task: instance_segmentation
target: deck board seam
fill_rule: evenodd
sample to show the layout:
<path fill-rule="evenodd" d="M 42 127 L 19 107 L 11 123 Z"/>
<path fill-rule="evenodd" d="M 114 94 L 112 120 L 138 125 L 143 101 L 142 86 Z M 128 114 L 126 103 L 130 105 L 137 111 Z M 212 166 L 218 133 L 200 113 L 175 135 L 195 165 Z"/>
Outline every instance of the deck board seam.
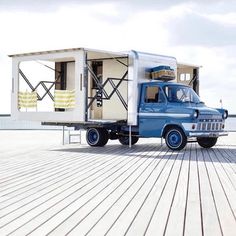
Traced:
<path fill-rule="evenodd" d="M 201 220 L 200 218 L 201 222 L 201 228 L 202 236 L 204 236 L 204 223 L 203 212 L 202 201 L 202 197 L 201 193 L 202 193 L 201 189 L 200 174 L 199 166 L 198 151 L 197 152 L 198 148 L 197 150 L 196 145 L 195 143 L 196 157 L 197 168 L 198 184 L 198 191 L 199 195 L 198 193 L 199 199 L 200 214 Z"/>
<path fill-rule="evenodd" d="M 138 189 L 130 200 L 126 205 L 118 216 L 113 223 L 106 232 L 104 236 L 108 234 L 111 229 L 115 224 L 119 218 L 124 212 L 128 206 L 131 202 L 136 196 L 141 189 L 148 180 L 153 173 L 156 168 L 160 163 L 163 159 L 159 159 L 153 169 L 146 178 L 142 184 Z M 155 163 L 156 160 L 156 157 L 153 159 Z M 88 232 L 84 235 L 86 235 L 90 232 Z M 166 160 L 166 164 L 167 162 L 169 160 Z M 144 172 L 146 169 L 143 171 Z M 159 156 L 158 154 L 157 156 Z M 162 169 L 163 171 L 163 168 Z"/>
<path fill-rule="evenodd" d="M 130 173 L 118 186 L 114 189 L 101 201 L 95 207 L 84 217 L 75 225 L 68 231 L 66 235 L 67 235 L 75 229 L 87 216 L 91 214 L 92 210 L 93 211 L 100 205 L 114 192 L 130 177 L 131 177 L 133 173 L 137 171 L 143 164 L 144 163 L 149 159 L 147 158 Z M 84 206 L 85 204 L 68 216 L 65 220 L 55 227 L 54 228 L 54 229 L 50 231 L 48 235 L 51 233 L 62 224 Z M 108 185 L 107 185 L 101 190 L 103 191 Z M 140 161 L 139 159 L 135 164 Z M 92 200 L 96 195 L 91 199 Z M 117 177 L 117 178 L 121 176 L 121 175 Z M 134 157 L 137 158 L 137 157 L 138 156 Z M 87 204 L 88 200 L 86 203 Z"/>
<path fill-rule="evenodd" d="M 102 169 L 100 169 L 95 172 L 95 173 L 91 174 L 85 178 L 76 183 L 71 186 L 70 186 L 63 191 L 63 192 L 68 190 L 70 188 L 74 187 L 74 185 L 75 185 L 90 177 L 96 173 L 97 172 L 98 172 Z M 55 196 L 59 196 L 57 195 L 59 194 L 55 195 L 52 197 L 46 200 L 42 203 L 37 206 L 36 207 L 37 207 L 44 204 L 45 203 L 52 198 L 57 197 Z M 24 215 L 30 211 L 35 209 L 35 207 L 33 208 L 29 210 L 22 215 Z M 0 226 L 0 230 L 2 227 L 5 227 L 7 224 L 5 224 L 2 226 Z M 22 216 L 21 214 L 20 216 L 15 218 L 14 220 L 15 220 Z M 121 161 L 117 164 L 119 164 L 124 161 L 126 161 L 124 160 L 122 161 Z M 107 161 L 104 161 L 104 164 L 107 164 Z M 12 222 L 11 220 L 8 224 L 10 224 Z M 116 160 L 115 161 L 113 160 L 112 159 L 110 160 L 115 162 Z M 103 175 L 105 172 L 102 172 Z M 61 201 L 64 200 L 63 198 Z M 114 162 L 110 163 L 112 164 Z M 61 191 L 60 195 L 62 193 Z"/>
<path fill-rule="evenodd" d="M 166 221 L 165 227 L 164 230 L 163 235 L 166 235 L 167 226 L 169 221 L 170 216 L 172 209 L 173 204 L 176 194 L 177 189 L 179 182 L 179 180 L 182 168 L 184 158 L 186 154 L 186 150 L 187 148 L 184 149 L 184 154 L 182 156 L 181 162 L 180 166 L 178 170 L 178 174 L 177 179 L 175 185 L 174 192 L 172 197 L 171 202 L 169 209 L 168 215 Z"/>
<path fill-rule="evenodd" d="M 188 168 L 187 183 L 186 198 L 185 204 L 184 215 L 183 230 L 182 235 L 184 236 L 185 234 L 186 220 L 187 214 L 189 193 L 189 183 L 190 179 L 191 167 L 190 165 L 191 161 L 191 156 L 192 152 L 193 144 L 191 144 L 190 149 L 189 157 L 188 162 Z"/>
<path fill-rule="evenodd" d="M 223 165 L 222 161 L 219 161 L 221 160 L 217 157 L 219 156 L 217 155 L 215 150 L 213 148 L 213 151 L 217 159 L 221 165 L 223 170 L 224 170 L 224 172 L 228 178 L 231 184 L 235 191 L 236 189 L 236 187 L 233 182 L 228 173 L 228 171 L 226 171 L 225 165 Z M 217 151 L 218 152 L 219 152 L 218 148 Z"/>
<path fill-rule="evenodd" d="M 161 199 L 165 189 L 167 185 L 168 181 L 170 177 L 174 166 L 177 159 L 178 155 L 176 155 L 172 164 L 169 172 L 167 176 L 167 179 L 166 179 L 163 187 L 159 197 L 155 205 L 154 210 L 153 210 L 150 218 L 146 227 L 143 235 L 146 235 L 152 220 L 157 208 L 159 203 Z"/>
<path fill-rule="evenodd" d="M 164 169 L 167 163 L 170 159 L 170 156 L 169 156 L 162 168 L 159 173 L 155 180 L 155 181 L 149 191 L 144 200 L 138 209 L 138 210 L 134 216 L 132 220 L 126 230 L 124 234 L 124 236 L 127 235 L 128 232 L 131 226 L 134 222 L 142 208 L 145 204 L 147 200 L 154 188 L 156 184 L 159 179 L 159 178 L 163 172 Z M 166 154 L 169 152 L 167 151 L 164 153 Z"/>
<path fill-rule="evenodd" d="M 94 167 L 94 161 L 95 160 L 92 160 L 88 163 L 92 163 L 92 164 L 83 169 L 78 171 L 78 170 L 77 166 L 76 168 L 75 166 L 75 170 L 77 170 L 76 174 L 77 173 L 78 173 L 84 170 L 85 170 L 90 167 L 93 167 L 93 168 L 89 170 L 84 173 L 80 174 L 80 175 L 73 178 L 67 182 L 63 184 L 60 186 L 55 187 L 55 188 L 50 191 L 45 193 L 45 194 L 39 196 L 26 204 L 24 204 L 24 206 L 28 205 L 29 203 L 33 203 L 31 202 L 37 200 L 45 195 L 49 194 L 50 193 L 60 187 L 66 184 L 68 184 L 68 182 L 71 182 L 79 177 L 84 175 L 88 173 L 86 172 L 89 172 L 94 169 L 99 168 L 97 167 L 104 165 L 102 164 L 107 164 L 107 162 L 105 159 L 104 162 L 100 163 L 99 162 L 101 161 L 98 161 L 98 163 L 99 165 Z M 71 169 L 70 171 L 67 171 L 70 173 L 69 177 L 63 178 L 65 181 L 65 179 L 70 177 L 73 176 L 75 173 L 71 173 Z M 18 208 L 17 208 L 13 211 L 12 212 L 8 212 L 8 214 L 4 215 L 5 216 L 15 211 L 16 210 L 17 210 L 22 207 L 22 206 Z M 52 186 L 61 181 L 59 180 L 57 181 L 50 185 L 52 185 Z M 59 177 L 57 176 L 53 179 L 57 179 Z M 0 216 L 0 220 L 3 217 L 3 216 Z M 62 176 L 66 175 L 64 174 L 60 175 Z M 35 194 L 34 192 L 33 196 Z M 26 199 L 24 198 L 23 198 L 24 200 Z M 12 205 L 12 204 L 13 203 L 9 204 Z M 47 180 L 46 183 L 48 182 Z M 37 193 L 39 192 L 38 190 Z M 30 194 L 29 196 L 31 196 Z"/>
<path fill-rule="evenodd" d="M 219 214 L 217 207 L 215 198 L 213 189 L 209 174 L 209 173 L 206 162 L 205 156 L 204 152 L 205 154 L 205 150 L 203 151 L 201 150 L 203 158 L 203 160 L 206 172 L 208 179 L 208 180 L 210 187 L 211 194 L 213 201 L 214 207 L 216 214 L 218 223 L 220 228 L 221 234 L 223 236 L 223 234 L 224 236 L 223 231 L 220 219 Z"/>
<path fill-rule="evenodd" d="M 37 218 L 37 217 L 45 212 L 60 202 L 62 202 L 66 198 L 72 195 L 70 193 L 69 195 L 65 197 L 59 201 L 55 203 L 51 206 L 42 212 L 39 212 L 41 213 L 37 215 L 33 218 L 29 220 L 15 230 L 15 231 L 22 227 L 31 221 L 35 218 Z M 79 191 L 82 188 L 88 185 L 89 184 L 86 184 L 84 185 L 78 189 L 73 192 L 72 194 L 74 194 L 74 193 Z M 76 198 L 76 200 L 80 198 L 86 194 L 94 188 L 90 188 L 92 189 L 87 190 L 85 193 L 80 196 L 81 197 Z M 99 182 L 99 184 L 103 182 L 105 179 L 106 181 L 107 176 L 106 178 Z M 119 169 L 112 173 L 113 174 L 118 171 L 118 170 L 122 168 L 121 166 Z M 105 174 L 106 171 L 101 174 L 100 175 L 100 176 L 104 174 Z M 64 209 L 69 206 L 66 206 L 62 209 Z M 70 203 L 71 205 L 74 201 Z M 132 160 L 133 159 L 129 160 L 132 161 Z M 125 163 L 124 166 L 126 165 Z M 47 201 L 49 200 L 48 198 Z M 57 214 L 59 213 L 58 211 Z M 95 179 L 96 181 L 96 178 Z"/>
<path fill-rule="evenodd" d="M 90 156 L 92 155 L 88 153 L 88 154 L 83 156 L 84 161 L 86 162 L 88 157 L 91 159 L 92 159 L 92 160 L 87 162 L 92 163 L 93 161 L 94 160 L 91 158 L 96 157 L 97 159 L 97 156 L 95 155 Z M 34 181 L 33 183 L 31 182 L 32 183 L 26 186 L 24 186 L 18 189 L 18 190 L 20 189 L 22 189 L 31 185 L 35 183 Z M 99 161 L 97 162 L 101 161 L 101 157 L 103 159 L 105 159 L 105 161 L 107 161 L 106 158 L 107 157 L 101 156 L 99 157 Z M 67 162 L 70 164 L 72 163 L 68 160 L 68 161 L 66 159 L 66 164 Z M 72 161 L 78 162 L 79 161 L 75 159 L 75 160 Z M 57 171 L 56 173 L 59 172 L 60 174 L 60 171 Z M 42 180 L 46 179 L 44 178 L 42 179 L 40 180 Z M 11 192 L 9 193 L 7 194 L 9 194 L 13 193 Z M 17 191 L 17 190 L 14 190 L 14 192 Z M 38 179 L 36 182 L 38 183 Z M 36 186 L 32 187 L 35 188 L 35 187 Z M 18 192 L 17 196 L 19 194 Z M 82 161 L 83 164 L 83 159 Z M 80 164 L 79 162 L 78 164 Z M 54 172 L 54 174 L 52 176 L 55 174 Z M 48 182 L 47 180 L 46 182 Z"/>
<path fill-rule="evenodd" d="M 219 176 L 219 174 L 217 170 L 210 154 L 209 155 L 209 151 L 207 151 L 210 159 L 211 160 L 211 164 L 212 164 L 216 174 L 221 187 L 224 193 L 226 200 L 227 198 L 227 202 L 228 204 L 230 209 L 235 221 L 236 221 L 236 217 L 234 212 L 232 208 L 232 205 L 231 205 L 228 197 L 226 193 L 225 189 Z M 213 153 L 215 154 L 214 151 Z"/>

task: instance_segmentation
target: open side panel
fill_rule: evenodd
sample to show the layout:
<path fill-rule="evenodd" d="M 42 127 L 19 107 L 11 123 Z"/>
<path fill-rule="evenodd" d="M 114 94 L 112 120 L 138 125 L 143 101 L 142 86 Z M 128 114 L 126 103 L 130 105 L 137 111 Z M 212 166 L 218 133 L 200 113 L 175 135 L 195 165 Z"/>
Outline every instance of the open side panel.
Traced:
<path fill-rule="evenodd" d="M 194 66 L 190 65 L 182 64 L 178 64 L 177 71 L 177 82 L 180 83 L 185 84 L 193 88 L 194 91 L 198 94 L 199 94 L 199 67 Z"/>
<path fill-rule="evenodd" d="M 13 118 L 25 120 L 31 120 L 55 122 L 79 122 L 85 120 L 85 104 L 84 93 L 85 89 L 83 84 L 84 62 L 84 53 L 82 49 L 75 52 L 55 53 L 19 56 L 13 57 L 13 78 L 12 101 L 12 114 Z"/>
<path fill-rule="evenodd" d="M 127 120 L 128 106 L 127 98 L 128 94 L 128 55 L 113 54 L 101 52 L 92 52 L 88 51 L 87 54 L 88 81 L 87 91 L 88 97 L 87 104 L 88 120 Z"/>
<path fill-rule="evenodd" d="M 68 61 L 58 62 L 42 60 L 38 60 L 34 61 L 24 61 L 19 64 L 19 74 L 18 107 L 19 111 L 24 112 L 28 112 L 32 111 L 43 112 L 66 111 L 75 107 L 75 99 L 72 99 L 66 103 L 62 104 L 66 95 L 62 94 L 60 104 L 58 104 L 58 100 L 56 96 L 55 98 L 57 92 L 70 91 L 75 91 L 75 61 Z M 31 99 L 26 96 L 30 96 L 34 93 L 36 95 L 36 99 Z"/>

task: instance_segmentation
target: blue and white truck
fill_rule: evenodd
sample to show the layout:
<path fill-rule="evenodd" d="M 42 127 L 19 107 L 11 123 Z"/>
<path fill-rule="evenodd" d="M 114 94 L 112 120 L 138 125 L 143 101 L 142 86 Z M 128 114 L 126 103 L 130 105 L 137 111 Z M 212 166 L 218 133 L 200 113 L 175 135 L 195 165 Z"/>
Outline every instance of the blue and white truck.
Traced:
<path fill-rule="evenodd" d="M 12 115 L 14 119 L 40 121 L 45 125 L 56 125 L 72 127 L 87 130 L 86 137 L 88 144 L 93 147 L 106 145 L 108 141 L 118 139 L 122 145 L 133 145 L 138 142 L 139 138 L 148 138 L 153 137 L 164 138 L 167 146 L 173 150 L 182 150 L 189 140 L 198 142 L 201 147 L 206 148 L 212 147 L 216 144 L 218 137 L 227 135 L 224 128 L 228 113 L 226 109 L 215 109 L 207 107 L 199 97 L 199 66 L 178 63 L 174 57 L 133 51 L 127 52 L 114 52 L 80 48 L 69 49 L 40 52 L 26 53 L 11 55 L 13 68 L 12 99 Z"/>

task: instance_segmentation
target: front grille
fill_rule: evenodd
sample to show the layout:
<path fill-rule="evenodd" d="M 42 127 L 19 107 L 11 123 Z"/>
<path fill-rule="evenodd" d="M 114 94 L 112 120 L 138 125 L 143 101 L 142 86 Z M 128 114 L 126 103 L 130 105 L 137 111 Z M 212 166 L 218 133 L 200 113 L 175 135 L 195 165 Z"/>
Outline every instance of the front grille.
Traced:
<path fill-rule="evenodd" d="M 197 125 L 197 130 L 200 131 L 219 131 L 223 130 L 223 125 L 222 120 L 200 120 Z"/>

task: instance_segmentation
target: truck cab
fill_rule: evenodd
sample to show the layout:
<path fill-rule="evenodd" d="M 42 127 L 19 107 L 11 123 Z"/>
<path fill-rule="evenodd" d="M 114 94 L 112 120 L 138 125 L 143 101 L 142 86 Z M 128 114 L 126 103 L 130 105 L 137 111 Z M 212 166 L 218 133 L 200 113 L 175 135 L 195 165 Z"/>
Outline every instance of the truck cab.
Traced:
<path fill-rule="evenodd" d="M 224 124 L 228 114 L 227 110 L 221 109 L 214 109 L 207 107 L 191 87 L 178 83 L 154 81 L 155 82 L 146 82 L 139 85 L 140 94 L 138 112 L 138 127 L 139 137 L 163 137 L 168 147 L 173 150 L 180 150 L 184 148 L 189 139 L 195 138 L 199 145 L 205 148 L 209 148 L 215 145 L 219 136 L 228 135 L 224 130 Z"/>

